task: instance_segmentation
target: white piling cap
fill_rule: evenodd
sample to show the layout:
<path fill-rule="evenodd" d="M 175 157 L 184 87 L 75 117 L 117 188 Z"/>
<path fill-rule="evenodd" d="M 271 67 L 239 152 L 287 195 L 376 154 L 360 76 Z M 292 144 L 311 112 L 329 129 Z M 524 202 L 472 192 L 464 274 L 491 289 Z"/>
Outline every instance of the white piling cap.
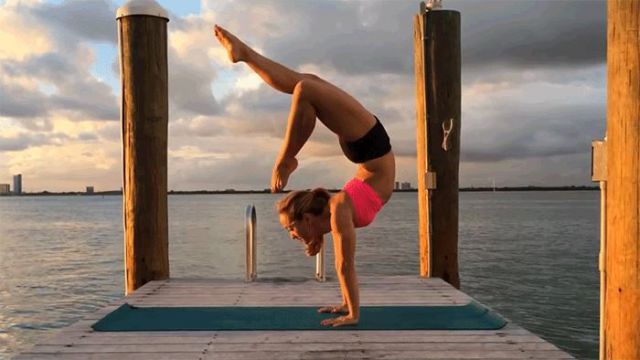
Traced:
<path fill-rule="evenodd" d="M 128 16 L 135 15 L 145 15 L 158 17 L 163 18 L 169 20 L 168 12 L 154 0 L 130 0 L 118 9 L 117 8 L 116 19 Z"/>

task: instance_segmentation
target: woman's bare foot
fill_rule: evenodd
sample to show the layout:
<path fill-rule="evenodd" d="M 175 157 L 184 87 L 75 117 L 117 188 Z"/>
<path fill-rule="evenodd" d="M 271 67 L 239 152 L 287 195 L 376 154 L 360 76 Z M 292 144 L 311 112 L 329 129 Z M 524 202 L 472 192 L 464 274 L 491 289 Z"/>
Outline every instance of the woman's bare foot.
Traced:
<path fill-rule="evenodd" d="M 246 44 L 245 44 L 232 34 L 218 25 L 214 25 L 214 33 L 216 37 L 223 47 L 227 50 L 230 61 L 234 63 L 245 60 L 248 48 Z"/>
<path fill-rule="evenodd" d="M 274 193 L 281 191 L 287 185 L 288 179 L 290 175 L 297 167 L 298 163 L 295 158 L 284 158 L 278 160 L 274 166 L 272 173 L 271 186 L 271 192 Z"/>

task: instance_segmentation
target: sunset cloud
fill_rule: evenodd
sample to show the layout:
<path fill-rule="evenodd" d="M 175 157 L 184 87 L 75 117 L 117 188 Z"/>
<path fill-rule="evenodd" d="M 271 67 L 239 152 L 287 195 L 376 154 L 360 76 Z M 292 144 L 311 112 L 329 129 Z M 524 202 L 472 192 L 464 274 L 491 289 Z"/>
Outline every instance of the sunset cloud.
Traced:
<path fill-rule="evenodd" d="M 415 92 L 412 20 L 419 7 L 415 1 L 339 1 L 262 0 L 258 1 L 202 0 L 199 13 L 181 11 L 177 2 L 169 11 L 169 186 L 174 190 L 244 188 L 265 189 L 269 184 L 274 159 L 281 146 L 291 98 L 270 88 L 244 64 L 231 64 L 212 34 L 212 26 L 218 22 L 265 55 L 300 72 L 314 72 L 348 91 L 380 118 L 389 132 L 397 161 L 397 180 L 415 182 Z M 444 6 L 461 11 L 463 71 L 461 186 L 486 186 L 493 177 L 498 185 L 590 185 L 590 140 L 604 136 L 606 95 L 606 3 L 602 1 L 492 1 L 449 0 Z M 54 191 L 77 190 L 91 184 L 98 190 L 120 189 L 122 179 L 117 46 L 115 10 L 123 1 L 26 1 L 8 0 L 0 3 L 0 183 L 9 182 L 12 174 L 23 173 L 25 191 Z M 356 169 L 343 157 L 335 136 L 320 124 L 299 156 L 301 166 L 291 179 L 291 188 L 340 187 Z"/>

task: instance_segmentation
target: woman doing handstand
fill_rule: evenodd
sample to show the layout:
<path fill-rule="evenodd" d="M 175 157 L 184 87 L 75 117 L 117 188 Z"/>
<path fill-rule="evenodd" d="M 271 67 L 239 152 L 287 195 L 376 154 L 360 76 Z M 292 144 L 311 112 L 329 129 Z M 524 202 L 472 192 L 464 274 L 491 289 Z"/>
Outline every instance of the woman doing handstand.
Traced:
<path fill-rule="evenodd" d="M 367 226 L 374 220 L 376 214 L 391 197 L 395 178 L 395 160 L 387 133 L 379 120 L 351 96 L 341 89 L 315 75 L 296 72 L 259 54 L 225 29 L 216 25 L 213 33 L 227 51 L 231 62 L 244 62 L 260 76 L 268 85 L 284 93 L 293 94 L 285 138 L 272 172 L 271 191 L 278 192 L 284 189 L 290 175 L 298 166 L 296 156 L 311 135 L 317 118 L 337 136 L 345 157 L 359 165 L 354 178 L 347 182 L 341 192 L 332 196 L 324 189 L 320 188 L 310 191 L 293 191 L 278 202 L 279 220 L 290 236 L 304 244 L 307 256 L 316 255 L 322 248 L 325 234 L 331 232 L 334 244 L 336 273 L 339 279 L 343 300 L 341 305 L 322 307 L 319 312 L 342 313 L 340 317 L 323 320 L 322 325 L 340 326 L 357 324 L 359 320 L 359 292 L 355 269 L 356 228 Z"/>

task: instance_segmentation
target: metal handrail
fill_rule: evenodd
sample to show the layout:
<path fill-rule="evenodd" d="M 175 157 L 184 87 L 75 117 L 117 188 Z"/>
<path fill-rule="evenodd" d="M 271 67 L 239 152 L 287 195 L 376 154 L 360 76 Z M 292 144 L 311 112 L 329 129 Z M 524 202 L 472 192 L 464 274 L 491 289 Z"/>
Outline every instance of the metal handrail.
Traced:
<path fill-rule="evenodd" d="M 246 207 L 245 216 L 246 253 L 246 273 L 245 280 L 248 282 L 254 282 L 257 278 L 257 238 L 256 234 L 257 228 L 257 217 L 255 207 L 252 203 Z M 324 243 L 320 251 L 316 256 L 316 266 L 315 277 L 318 282 L 326 282 L 325 271 L 325 263 L 324 259 L 325 255 Z"/>
<path fill-rule="evenodd" d="M 325 253 L 325 245 L 323 244 L 320 251 L 319 252 L 316 256 L 316 269 L 315 276 L 316 280 L 320 282 L 324 282 L 326 281 L 325 272 L 325 263 L 324 259 Z"/>
<path fill-rule="evenodd" d="M 246 251 L 246 274 L 245 281 L 250 282 L 255 281 L 257 277 L 257 243 L 256 239 L 257 219 L 255 206 L 252 204 L 247 206 L 245 214 Z"/>

